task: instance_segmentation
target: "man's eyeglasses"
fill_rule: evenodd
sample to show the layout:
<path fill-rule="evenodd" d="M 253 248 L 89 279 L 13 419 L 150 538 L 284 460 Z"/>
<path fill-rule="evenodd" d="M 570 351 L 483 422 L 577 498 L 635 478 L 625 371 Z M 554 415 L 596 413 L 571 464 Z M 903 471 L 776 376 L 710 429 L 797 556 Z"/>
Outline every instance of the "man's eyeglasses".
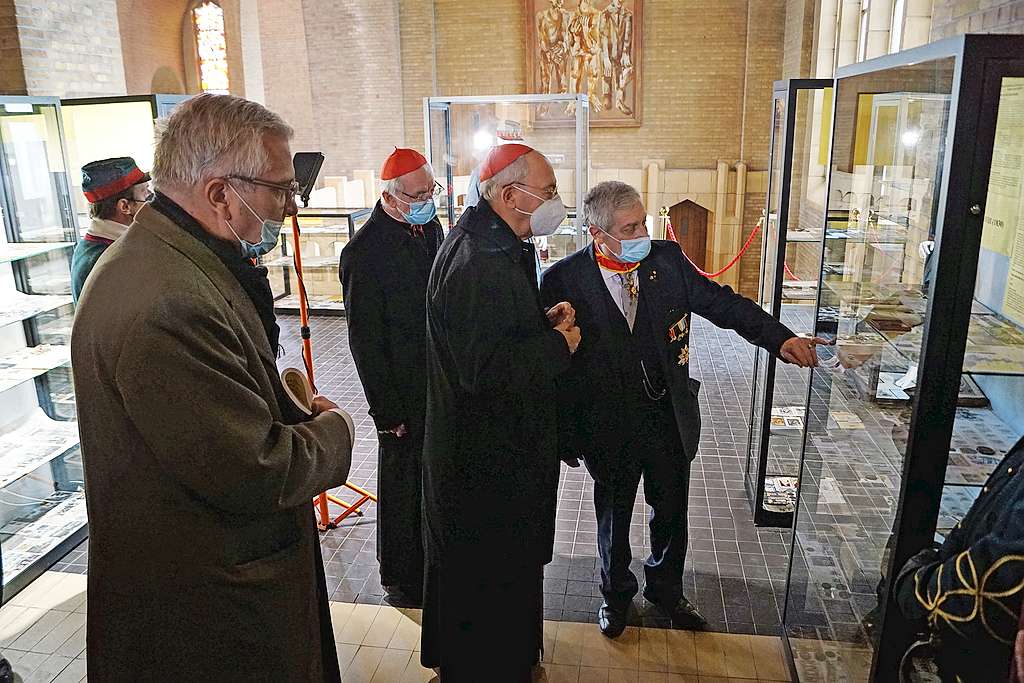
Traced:
<path fill-rule="evenodd" d="M 150 192 L 142 199 L 138 199 L 133 197 L 128 199 L 128 201 L 136 203 L 149 203 L 154 199 L 155 195 L 154 193 Z"/>
<path fill-rule="evenodd" d="M 275 190 L 284 194 L 286 200 L 293 197 L 299 193 L 300 189 L 299 183 L 293 180 L 286 184 L 272 182 L 256 178 L 248 177 L 237 175 L 230 175 L 225 178 L 238 180 L 258 186 Z"/>
<path fill-rule="evenodd" d="M 517 185 L 535 190 L 537 190 L 536 197 L 546 200 L 552 199 L 559 195 L 557 186 L 553 187 L 541 188 L 536 187 L 520 182 L 512 183 L 512 185 Z"/>
<path fill-rule="evenodd" d="M 423 201 L 440 196 L 444 192 L 444 188 L 436 179 L 434 182 L 434 187 L 429 191 L 421 193 L 416 195 L 412 195 L 398 189 L 398 193 L 414 201 Z"/>

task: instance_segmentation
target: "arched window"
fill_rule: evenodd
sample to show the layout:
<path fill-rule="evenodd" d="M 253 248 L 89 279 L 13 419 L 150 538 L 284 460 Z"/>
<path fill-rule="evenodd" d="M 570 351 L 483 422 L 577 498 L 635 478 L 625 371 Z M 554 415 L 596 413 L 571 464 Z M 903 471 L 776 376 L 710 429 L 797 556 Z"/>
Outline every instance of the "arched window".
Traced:
<path fill-rule="evenodd" d="M 229 94 L 229 80 L 224 16 L 224 12 L 219 3 L 213 0 L 206 0 L 195 5 L 191 12 L 191 19 L 198 61 L 199 89 L 204 92 L 223 94 Z"/>

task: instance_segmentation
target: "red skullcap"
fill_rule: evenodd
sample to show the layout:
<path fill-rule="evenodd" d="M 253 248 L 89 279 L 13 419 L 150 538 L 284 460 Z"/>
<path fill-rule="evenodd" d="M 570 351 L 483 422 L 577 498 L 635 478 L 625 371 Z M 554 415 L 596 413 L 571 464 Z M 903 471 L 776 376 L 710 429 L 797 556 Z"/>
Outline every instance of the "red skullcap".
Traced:
<path fill-rule="evenodd" d="M 492 177 L 507 167 L 516 160 L 526 154 L 535 151 L 533 148 L 522 144 L 506 144 L 495 147 L 491 150 L 480 166 L 480 180 L 484 181 Z"/>
<path fill-rule="evenodd" d="M 389 180 L 394 179 L 414 171 L 422 167 L 427 164 L 426 158 L 416 150 L 407 148 L 396 148 L 383 163 L 380 175 L 381 180 Z"/>

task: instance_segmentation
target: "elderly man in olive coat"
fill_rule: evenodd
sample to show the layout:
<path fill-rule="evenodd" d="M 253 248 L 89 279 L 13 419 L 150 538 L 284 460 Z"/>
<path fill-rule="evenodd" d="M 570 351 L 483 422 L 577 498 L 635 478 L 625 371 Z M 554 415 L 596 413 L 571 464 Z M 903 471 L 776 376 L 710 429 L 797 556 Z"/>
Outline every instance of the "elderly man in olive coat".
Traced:
<path fill-rule="evenodd" d="M 72 352 L 90 524 L 88 678 L 99 681 L 340 681 L 312 500 L 314 494 L 344 482 L 350 466 L 353 435 L 352 419 L 326 398 L 317 397 L 308 416 L 298 410 L 284 392 L 276 365 L 279 332 L 265 270 L 251 260 L 274 246 L 283 217 L 294 210 L 295 181 L 289 146 L 291 127 L 260 105 L 226 95 L 200 95 L 175 109 L 157 145 L 152 173 L 157 193 L 152 203 L 139 211 L 132 229 L 101 256 L 84 290 L 72 333 Z"/>

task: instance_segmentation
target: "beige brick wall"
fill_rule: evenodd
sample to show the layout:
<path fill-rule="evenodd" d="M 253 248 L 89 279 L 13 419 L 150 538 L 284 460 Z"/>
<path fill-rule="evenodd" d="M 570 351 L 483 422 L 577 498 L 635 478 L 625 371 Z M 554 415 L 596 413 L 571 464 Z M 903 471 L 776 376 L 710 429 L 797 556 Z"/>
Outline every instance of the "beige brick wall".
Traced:
<path fill-rule="evenodd" d="M 1024 33 L 1024 0 L 936 0 L 933 8 L 931 38 L 935 40 L 965 33 Z"/>
<path fill-rule="evenodd" d="M 786 14 L 784 34 L 784 51 L 782 71 L 782 78 L 808 78 L 811 74 L 813 38 L 817 0 L 786 0 Z"/>
<path fill-rule="evenodd" d="M 403 74 L 400 61 L 399 32 L 399 4 L 397 0 L 304 0 L 310 83 L 313 94 L 313 118 L 326 158 L 324 175 L 345 175 L 356 169 L 376 169 L 395 146 L 404 143 Z"/>
<path fill-rule="evenodd" d="M 26 90 L 24 72 L 22 62 L 15 4 L 14 0 L 0 0 L 0 93 L 11 94 L 25 94 Z"/>
<path fill-rule="evenodd" d="M 92 0 L 88 2 L 69 2 L 65 0 L 15 0 L 14 4 L 26 91 L 32 95 L 55 95 L 64 97 L 125 94 L 125 78 L 118 22 L 116 0 Z"/>
<path fill-rule="evenodd" d="M 118 14 L 127 93 L 132 94 L 145 94 L 154 92 L 171 93 L 186 93 L 185 66 L 182 37 L 183 23 L 190 0 L 162 0 L 156 3 L 145 0 L 117 0 Z"/>

